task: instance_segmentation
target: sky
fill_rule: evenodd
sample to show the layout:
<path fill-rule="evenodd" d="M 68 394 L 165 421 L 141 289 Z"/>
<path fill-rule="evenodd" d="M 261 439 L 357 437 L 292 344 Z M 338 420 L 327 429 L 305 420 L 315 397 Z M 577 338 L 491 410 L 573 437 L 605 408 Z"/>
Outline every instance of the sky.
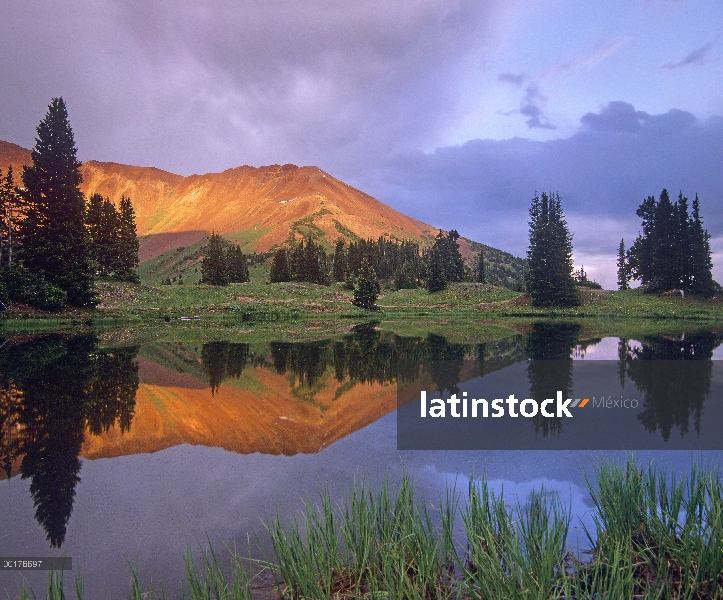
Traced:
<path fill-rule="evenodd" d="M 704 223 L 711 235 L 715 279 L 723 280 L 723 4 L 718 0 L 608 0 L 602 3 L 561 0 L 175 0 L 1 0 L 0 5 L 0 138 L 31 149 L 36 128 L 53 96 L 65 98 L 81 161 L 92 159 L 161 168 L 179 174 L 215 172 L 241 165 L 293 164 L 317 166 L 411 216 L 523 257 L 528 244 L 528 206 L 536 191 L 558 191 L 573 238 L 574 262 L 610 290 L 615 288 L 615 256 L 621 237 L 629 247 L 641 228 L 635 211 L 644 198 L 667 188 L 673 197 L 699 195 Z"/>

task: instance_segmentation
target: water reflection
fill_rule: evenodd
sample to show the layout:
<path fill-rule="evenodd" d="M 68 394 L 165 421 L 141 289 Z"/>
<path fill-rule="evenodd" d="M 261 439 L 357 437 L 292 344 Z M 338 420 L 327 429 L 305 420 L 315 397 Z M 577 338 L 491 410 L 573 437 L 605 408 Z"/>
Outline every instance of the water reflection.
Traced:
<path fill-rule="evenodd" d="M 80 475 L 80 456 L 95 458 L 152 452 L 184 443 L 218 446 L 234 452 L 274 454 L 315 453 L 396 409 L 396 382 L 422 380 L 445 394 L 457 393 L 461 383 L 517 364 L 526 374 L 533 397 L 554 397 L 559 389 L 566 397 L 572 392 L 574 361 L 600 342 L 600 338 L 584 339 L 580 324 L 555 321 L 534 323 L 528 333 L 482 343 L 454 343 L 439 335 L 401 336 L 380 331 L 374 323 L 358 326 L 337 339 L 301 343 L 277 342 L 262 344 L 213 341 L 201 344 L 170 343 L 100 350 L 93 336 L 42 335 L 31 339 L 9 340 L 0 348 L 0 465 L 7 478 L 17 473 L 29 480 L 36 518 L 54 547 L 63 545 Z M 621 385 L 631 382 L 640 392 L 644 407 L 638 418 L 647 432 L 658 433 L 667 441 L 676 429 L 682 436 L 699 431 L 704 404 L 710 393 L 713 374 L 712 352 L 723 340 L 722 333 L 702 332 L 671 336 L 647 336 L 637 340 L 621 339 L 615 356 Z M 542 437 L 560 437 L 563 419 L 532 418 L 532 429 Z M 697 362 L 694 376 L 682 382 L 668 361 Z M 642 368 L 662 360 L 660 368 Z"/>
<path fill-rule="evenodd" d="M 138 368 L 133 360 L 138 348 L 128 348 L 112 351 L 99 351 L 92 336 L 68 337 L 57 335 L 45 335 L 27 342 L 5 344 L 0 351 L 0 455 L 6 476 L 10 478 L 15 462 L 20 461 L 19 471 L 23 479 L 31 479 L 30 490 L 36 510 L 36 519 L 46 531 L 48 540 L 54 548 L 62 545 L 73 505 L 81 464 L 78 458 L 87 430 L 96 435 L 106 431 L 117 422 L 122 431 L 130 429 L 138 384 Z"/>
<path fill-rule="evenodd" d="M 228 378 L 239 379 L 249 359 L 249 344 L 241 343 L 231 343 L 224 341 L 204 343 L 201 354 L 202 364 L 213 396 L 223 380 Z"/>
<path fill-rule="evenodd" d="M 688 432 L 692 420 L 696 434 L 700 434 L 703 406 L 710 393 L 713 365 L 712 358 L 714 349 L 722 343 L 723 333 L 704 331 L 678 336 L 644 336 L 640 346 L 633 347 L 626 338 L 619 341 L 619 367 L 620 379 L 623 386 L 626 377 L 630 379 L 642 396 L 644 409 L 637 418 L 649 433 L 659 432 L 665 441 L 669 440 L 673 430 L 677 429 L 682 439 Z"/>
<path fill-rule="evenodd" d="M 276 373 L 289 376 L 293 390 L 297 393 L 314 389 L 326 379 L 331 369 L 337 382 L 389 384 L 396 382 L 397 376 L 410 380 L 419 376 L 420 372 L 398 372 L 400 364 L 425 361 L 444 361 L 449 364 L 431 366 L 429 375 L 440 389 L 455 390 L 460 380 L 463 362 L 471 357 L 482 363 L 486 357 L 513 354 L 517 361 L 523 358 L 522 348 L 513 342 L 494 344 L 465 344 L 451 343 L 442 336 L 430 334 L 425 337 L 402 337 L 382 332 L 373 323 L 355 326 L 351 333 L 336 341 L 328 340 L 309 342 L 270 342 L 270 365 L 261 360 L 254 362 L 256 366 L 273 367 Z M 211 389 L 215 391 L 224 379 L 231 375 L 229 364 L 229 352 L 234 346 L 237 357 L 236 371 L 239 375 L 246 364 L 249 352 L 248 345 L 223 342 L 204 343 L 201 355 L 204 373 Z"/>
<path fill-rule="evenodd" d="M 571 355 L 579 343 L 580 325 L 576 323 L 556 322 L 539 322 L 533 324 L 532 330 L 527 337 L 525 349 L 530 360 L 527 370 L 531 398 L 555 398 L 558 390 L 561 390 L 564 398 L 569 398 L 573 380 L 573 362 Z M 563 425 L 563 417 L 547 418 L 538 413 L 531 420 L 535 432 L 545 437 L 549 435 L 560 435 Z"/>

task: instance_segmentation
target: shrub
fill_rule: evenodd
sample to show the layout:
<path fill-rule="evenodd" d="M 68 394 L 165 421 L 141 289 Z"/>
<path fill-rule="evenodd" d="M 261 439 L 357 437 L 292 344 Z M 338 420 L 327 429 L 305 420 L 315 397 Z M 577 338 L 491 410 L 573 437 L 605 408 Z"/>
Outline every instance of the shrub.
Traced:
<path fill-rule="evenodd" d="M 63 309 L 66 305 L 67 295 L 65 291 L 45 280 L 41 277 L 21 267 L 14 266 L 4 272 L 3 279 L 7 297 L 10 300 L 34 306 L 43 310 L 56 311 Z"/>

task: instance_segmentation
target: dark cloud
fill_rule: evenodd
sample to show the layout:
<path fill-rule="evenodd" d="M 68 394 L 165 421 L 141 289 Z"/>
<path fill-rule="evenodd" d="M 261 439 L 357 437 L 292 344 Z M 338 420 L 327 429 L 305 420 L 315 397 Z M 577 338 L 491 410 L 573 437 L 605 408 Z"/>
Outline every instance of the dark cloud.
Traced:
<path fill-rule="evenodd" d="M 620 101 L 614 101 L 603 108 L 599 114 L 593 113 L 587 113 L 580 119 L 583 125 L 592 130 L 603 132 L 638 133 L 648 135 L 666 135 L 678 133 L 690 127 L 695 124 L 697 118 L 689 112 L 673 109 L 664 114 L 652 116 L 645 112 L 636 110 L 631 104 Z"/>
<path fill-rule="evenodd" d="M 614 255 L 622 236 L 630 243 L 639 232 L 640 223 L 634 212 L 647 195 L 659 195 L 664 186 L 676 197 L 681 189 L 691 200 L 698 192 L 706 227 L 714 237 L 723 237 L 723 171 L 720 167 L 720 158 L 723 154 L 723 118 L 700 121 L 685 111 L 674 110 L 658 115 L 649 115 L 624 102 L 612 102 L 596 114 L 585 115 L 581 130 L 570 138 L 541 142 L 518 138 L 500 141 L 474 140 L 459 146 L 441 148 L 432 153 L 410 152 L 399 154 L 384 168 L 356 181 L 359 187 L 412 216 L 444 228 L 457 228 L 462 234 L 520 255 L 526 252 L 529 202 L 535 191 L 559 191 L 573 233 L 576 256 L 587 266 L 605 263 L 601 279 L 614 286 Z"/>
<path fill-rule="evenodd" d="M 512 110 L 508 112 L 502 112 L 506 116 L 520 114 L 528 118 L 526 124 L 528 128 L 549 129 L 553 130 L 557 127 L 550 123 L 543 113 L 540 105 L 546 101 L 546 97 L 540 94 L 537 84 L 533 81 L 526 86 L 524 95 L 520 103 L 519 109 Z M 503 73 L 498 76 L 498 80 L 504 82 L 511 83 L 519 87 L 527 77 L 525 74 L 516 75 L 509 73 Z"/>
<path fill-rule="evenodd" d="M 510 83 L 518 87 L 520 87 L 527 77 L 524 73 L 519 74 L 507 73 L 502 73 L 498 75 L 498 81 L 503 82 Z"/>
<path fill-rule="evenodd" d="M 676 63 L 667 63 L 661 66 L 663 68 L 669 70 L 700 64 L 704 64 L 711 48 L 718 40 L 720 36 L 717 37 L 699 48 L 693 51 L 680 61 Z"/>
<path fill-rule="evenodd" d="M 209 0 L 201 3 L 194 0 L 100 0 L 90 3 L 79 0 L 5 0 L 0 9 L 0 137 L 27 146 L 53 95 L 66 98 L 81 157 L 154 165 L 183 173 L 216 170 L 245 163 L 260 164 L 291 162 L 318 165 L 331 171 L 375 159 L 399 148 L 429 145 L 460 101 L 459 86 L 467 58 L 483 52 L 498 12 L 505 10 L 502 0 L 475 2 L 467 0 L 399 1 L 374 0 L 340 3 L 329 0 Z"/>
<path fill-rule="evenodd" d="M 519 112 L 523 115 L 529 117 L 525 124 L 530 128 L 556 129 L 556 127 L 547 120 L 539 106 L 546 98 L 540 94 L 537 84 L 533 82 L 527 86 L 525 95 L 521 103 Z"/>
<path fill-rule="evenodd" d="M 587 113 L 581 119 L 581 123 L 591 129 L 597 131 L 604 131 L 634 133 L 639 133 L 642 128 L 642 122 L 650 118 L 647 113 L 640 111 L 636 111 L 632 104 L 620 101 L 611 102 L 598 113 Z"/>

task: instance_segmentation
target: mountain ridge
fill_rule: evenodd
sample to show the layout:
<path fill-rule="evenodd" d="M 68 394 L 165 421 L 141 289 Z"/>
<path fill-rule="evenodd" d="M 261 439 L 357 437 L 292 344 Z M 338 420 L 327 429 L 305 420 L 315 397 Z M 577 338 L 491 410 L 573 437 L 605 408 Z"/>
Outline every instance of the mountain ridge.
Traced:
<path fill-rule="evenodd" d="M 91 160 L 81 166 L 83 181 L 80 187 L 86 196 L 97 192 L 117 203 L 122 195 L 129 196 L 133 203 L 141 246 L 141 260 L 146 260 L 181 245 L 188 245 L 215 231 L 242 245 L 245 250 L 267 251 L 293 237 L 310 236 L 329 244 L 341 237 L 346 239 L 388 237 L 394 239 L 411 239 L 425 246 L 438 233 L 437 229 L 401 213 L 314 166 L 272 165 L 259 167 L 239 166 L 217 173 L 183 176 L 152 167 L 143 167 Z M 0 141 L 0 167 L 4 172 L 11 163 L 18 176 L 22 165 L 31 163 L 30 151 L 11 143 Z"/>
<path fill-rule="evenodd" d="M 139 254 L 141 262 L 170 256 L 175 250 L 197 245 L 213 231 L 240 245 L 245 252 L 265 252 L 292 240 L 310 236 L 330 250 L 339 238 L 349 241 L 382 237 L 415 241 L 423 248 L 431 245 L 439 229 L 404 214 L 314 166 L 279 165 L 234 167 L 221 172 L 183 176 L 156 168 L 90 160 L 81 165 L 83 181 L 80 187 L 86 197 L 97 192 L 117 203 L 122 195 L 130 197 L 134 208 L 140 245 Z M 480 249 L 484 249 L 491 280 L 511 286 L 519 279 L 523 268 L 523 260 L 493 247 L 460 237 L 460 251 L 470 265 Z M 19 183 L 22 165 L 31 163 L 31 151 L 0 139 L 0 169 L 4 174 L 11 163 Z"/>

